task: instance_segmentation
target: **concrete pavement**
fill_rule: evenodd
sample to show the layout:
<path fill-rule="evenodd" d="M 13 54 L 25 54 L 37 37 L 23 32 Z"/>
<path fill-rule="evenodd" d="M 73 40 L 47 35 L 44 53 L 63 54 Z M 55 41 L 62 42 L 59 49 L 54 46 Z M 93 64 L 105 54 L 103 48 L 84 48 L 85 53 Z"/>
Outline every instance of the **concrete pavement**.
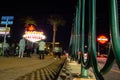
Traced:
<path fill-rule="evenodd" d="M 70 61 L 72 62 L 68 62 L 68 66 L 70 66 L 70 73 L 71 71 L 72 80 L 96 80 L 94 74 L 90 71 L 92 70 L 88 70 L 88 78 L 84 78 L 80 77 L 81 73 L 81 64 L 79 64 L 75 61 Z"/>
<path fill-rule="evenodd" d="M 46 56 L 44 60 L 40 60 L 38 55 L 32 55 L 32 57 L 30 58 L 27 57 L 21 58 L 16 57 L 18 56 L 14 57 L 0 57 L 0 80 L 16 80 L 18 77 L 23 76 L 36 70 L 44 67 L 54 62 L 56 62 L 56 60 L 52 57 L 54 56 Z"/>
<path fill-rule="evenodd" d="M 81 78 L 81 64 L 79 64 L 75 61 L 66 61 L 61 71 L 57 80 L 96 80 L 94 75 L 90 69 L 87 71 L 85 72 L 88 73 L 88 76 L 83 78 L 82 76 Z"/>
<path fill-rule="evenodd" d="M 0 80 L 14 80 L 21 76 L 23 76 L 31 72 L 36 70 L 37 69 L 41 68 L 50 64 L 51 64 L 51 63 L 56 61 L 53 56 L 46 56 L 44 60 L 40 60 L 38 55 L 34 55 L 34 53 L 31 58 L 26 57 L 22 58 L 23 59 L 16 57 L 18 56 L 14 57 L 0 57 Z M 68 67 L 69 65 L 69 69 L 71 74 L 71 78 L 68 80 L 96 80 L 94 76 L 90 70 L 89 73 L 89 78 L 81 78 L 80 76 L 81 72 L 80 74 L 81 69 L 81 65 L 74 61 L 70 61 L 72 62 L 68 62 L 67 65 Z"/>

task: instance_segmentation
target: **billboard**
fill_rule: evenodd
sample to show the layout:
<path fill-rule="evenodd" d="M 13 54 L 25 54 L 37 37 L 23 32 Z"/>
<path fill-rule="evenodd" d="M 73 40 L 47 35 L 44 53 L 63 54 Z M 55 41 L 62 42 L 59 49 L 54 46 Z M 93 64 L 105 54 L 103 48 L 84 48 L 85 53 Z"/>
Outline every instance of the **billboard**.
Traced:
<path fill-rule="evenodd" d="M 7 27 L 0 27 L 0 35 L 2 35 L 6 34 L 6 35 L 10 34 L 10 27 L 5 28 Z"/>

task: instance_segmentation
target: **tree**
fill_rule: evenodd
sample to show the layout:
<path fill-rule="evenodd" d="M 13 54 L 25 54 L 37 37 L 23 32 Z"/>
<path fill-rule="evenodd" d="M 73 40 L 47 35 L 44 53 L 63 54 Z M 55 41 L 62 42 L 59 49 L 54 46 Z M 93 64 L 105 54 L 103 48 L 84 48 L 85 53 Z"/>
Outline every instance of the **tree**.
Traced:
<path fill-rule="evenodd" d="M 52 47 L 54 50 L 55 43 L 56 33 L 57 29 L 60 25 L 64 25 L 65 24 L 65 20 L 63 19 L 64 18 L 58 15 L 51 15 L 49 19 L 48 20 L 53 27 L 53 43 Z"/>
<path fill-rule="evenodd" d="M 29 26 L 34 25 L 32 26 L 37 26 L 37 24 L 35 20 L 31 17 L 27 16 L 29 17 L 21 18 L 21 21 L 23 21 L 25 29 L 26 30 L 27 30 Z"/>

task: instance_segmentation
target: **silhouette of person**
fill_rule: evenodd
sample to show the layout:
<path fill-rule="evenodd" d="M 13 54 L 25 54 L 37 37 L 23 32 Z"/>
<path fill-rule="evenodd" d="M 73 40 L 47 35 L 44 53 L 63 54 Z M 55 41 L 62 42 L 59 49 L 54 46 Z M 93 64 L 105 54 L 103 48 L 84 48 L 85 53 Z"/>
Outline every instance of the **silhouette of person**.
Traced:
<path fill-rule="evenodd" d="M 19 56 L 17 57 L 22 58 L 23 58 L 25 47 L 25 39 L 23 37 L 21 40 L 20 38 L 19 45 Z"/>

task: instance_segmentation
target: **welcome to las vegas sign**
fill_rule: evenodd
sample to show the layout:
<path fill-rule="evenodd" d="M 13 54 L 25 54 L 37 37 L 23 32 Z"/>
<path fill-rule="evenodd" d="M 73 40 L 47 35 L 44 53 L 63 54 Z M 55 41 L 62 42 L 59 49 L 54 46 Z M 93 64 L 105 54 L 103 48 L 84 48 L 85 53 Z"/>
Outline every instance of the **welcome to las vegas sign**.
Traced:
<path fill-rule="evenodd" d="M 23 36 L 24 38 L 32 42 L 36 42 L 46 38 L 46 37 L 43 32 L 37 31 L 25 31 L 25 34 Z"/>

